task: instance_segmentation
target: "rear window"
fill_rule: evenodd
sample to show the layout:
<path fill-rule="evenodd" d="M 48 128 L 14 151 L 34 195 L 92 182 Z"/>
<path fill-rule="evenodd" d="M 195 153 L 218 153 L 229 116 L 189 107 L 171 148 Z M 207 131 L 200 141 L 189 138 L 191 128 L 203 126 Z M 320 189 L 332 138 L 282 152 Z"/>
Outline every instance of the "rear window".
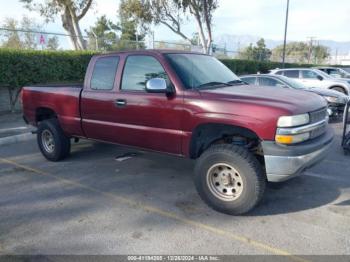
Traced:
<path fill-rule="evenodd" d="M 91 79 L 91 89 L 98 90 L 112 90 L 114 86 L 114 83 L 117 69 L 119 61 L 119 57 L 115 56 L 110 56 L 112 57 L 104 57 L 98 58 L 98 59 L 95 64 Z"/>
<path fill-rule="evenodd" d="M 291 78 L 299 78 L 299 70 L 286 70 L 288 71 L 284 71 L 284 76 Z"/>

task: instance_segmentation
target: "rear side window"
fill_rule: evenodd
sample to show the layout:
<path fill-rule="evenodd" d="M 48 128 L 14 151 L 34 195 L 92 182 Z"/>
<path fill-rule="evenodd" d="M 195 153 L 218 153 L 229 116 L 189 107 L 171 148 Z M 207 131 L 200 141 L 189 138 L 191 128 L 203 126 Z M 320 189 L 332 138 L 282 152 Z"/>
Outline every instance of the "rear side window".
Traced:
<path fill-rule="evenodd" d="M 274 74 L 279 75 L 283 75 L 283 71 L 278 71 Z"/>
<path fill-rule="evenodd" d="M 284 76 L 291 78 L 299 78 L 299 70 L 286 70 L 288 71 L 284 71 Z"/>
<path fill-rule="evenodd" d="M 91 79 L 91 89 L 98 90 L 112 90 L 114 86 L 114 83 L 117 69 L 119 61 L 119 57 L 115 56 L 111 57 L 104 57 L 98 58 L 98 59 L 95 64 Z"/>
<path fill-rule="evenodd" d="M 256 78 L 254 77 L 243 77 L 245 78 L 241 78 L 241 80 L 249 84 L 250 85 L 255 85 L 256 83 Z"/>
<path fill-rule="evenodd" d="M 162 66 L 158 61 L 158 60 L 151 56 L 142 56 L 136 55 L 138 56 L 128 56 L 124 69 L 121 90 L 141 91 L 145 91 L 146 83 L 149 80 L 153 78 L 162 78 L 168 81 L 168 78 Z"/>

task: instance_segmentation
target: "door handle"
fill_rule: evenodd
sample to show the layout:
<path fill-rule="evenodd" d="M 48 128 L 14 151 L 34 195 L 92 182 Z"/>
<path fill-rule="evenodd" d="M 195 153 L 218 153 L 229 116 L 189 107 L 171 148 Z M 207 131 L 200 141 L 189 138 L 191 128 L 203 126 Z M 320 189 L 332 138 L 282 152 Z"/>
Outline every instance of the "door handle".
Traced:
<path fill-rule="evenodd" d="M 115 105 L 118 107 L 125 107 L 127 104 L 126 100 L 122 99 L 118 99 L 115 101 Z"/>

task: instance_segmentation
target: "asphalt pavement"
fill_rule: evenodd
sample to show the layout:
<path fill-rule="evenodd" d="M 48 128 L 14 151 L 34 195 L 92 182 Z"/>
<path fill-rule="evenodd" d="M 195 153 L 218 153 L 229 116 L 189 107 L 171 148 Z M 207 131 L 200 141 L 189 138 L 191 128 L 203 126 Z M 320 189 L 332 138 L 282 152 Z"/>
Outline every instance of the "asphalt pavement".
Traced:
<path fill-rule="evenodd" d="M 59 163 L 48 162 L 39 153 L 35 140 L 9 145 L 0 146 L 0 254 L 39 254 L 43 255 L 58 254 L 125 254 L 251 254 L 291 255 L 292 260 L 303 261 L 303 255 L 315 255 L 350 254 L 350 157 L 343 155 L 340 145 L 341 124 L 332 124 L 337 136 L 331 152 L 323 162 L 306 171 L 302 175 L 284 183 L 268 185 L 263 201 L 249 214 L 242 216 L 230 216 L 213 211 L 200 200 L 192 181 L 193 161 L 185 159 L 118 146 L 86 141 L 73 145 L 71 157 Z"/>

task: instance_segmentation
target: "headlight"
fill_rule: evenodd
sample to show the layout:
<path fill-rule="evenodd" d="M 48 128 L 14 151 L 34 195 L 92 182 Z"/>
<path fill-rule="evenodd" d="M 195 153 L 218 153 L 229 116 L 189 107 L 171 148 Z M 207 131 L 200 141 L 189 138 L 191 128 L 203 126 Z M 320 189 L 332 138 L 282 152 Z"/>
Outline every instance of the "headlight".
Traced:
<path fill-rule="evenodd" d="M 275 137 L 275 140 L 277 143 L 289 145 L 287 144 L 293 144 L 300 143 L 309 139 L 310 137 L 310 133 L 302 133 L 304 134 L 290 135 L 280 135 L 278 133 Z"/>
<path fill-rule="evenodd" d="M 337 103 L 338 101 L 338 97 L 328 96 L 324 96 L 324 98 L 328 101 L 326 102 L 333 103 Z"/>
<path fill-rule="evenodd" d="M 283 116 L 279 118 L 277 123 L 278 127 L 292 127 L 304 125 L 309 123 L 310 121 L 310 119 L 309 114 L 300 114 L 302 115 L 287 116 Z"/>

